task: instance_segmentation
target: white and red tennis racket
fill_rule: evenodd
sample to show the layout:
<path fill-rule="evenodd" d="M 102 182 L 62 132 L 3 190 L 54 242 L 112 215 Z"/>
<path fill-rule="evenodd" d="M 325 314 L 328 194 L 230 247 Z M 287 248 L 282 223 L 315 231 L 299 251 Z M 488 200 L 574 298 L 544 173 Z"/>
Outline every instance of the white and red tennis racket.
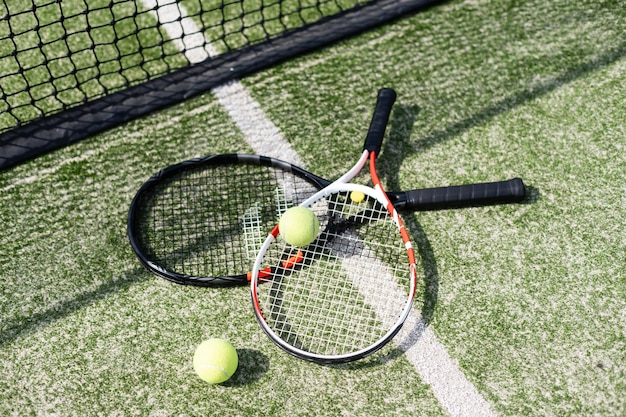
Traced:
<path fill-rule="evenodd" d="M 284 241 L 275 227 L 265 240 L 254 263 L 251 280 L 251 293 L 255 314 L 261 326 L 270 339 L 286 351 L 302 359 L 320 363 L 339 363 L 357 360 L 373 353 L 390 341 L 401 328 L 412 307 L 416 288 L 416 258 L 411 242 L 401 219 L 380 182 L 376 170 L 376 161 L 396 94 L 392 89 L 383 89 L 379 92 L 376 107 L 361 157 L 355 165 L 340 178 L 305 200 L 299 205 L 311 208 L 318 216 L 320 223 L 320 232 L 314 242 L 304 248 L 292 247 Z M 359 173 L 368 161 L 373 188 L 348 182 Z M 366 197 L 361 201 L 353 201 L 350 196 L 353 191 L 360 191 Z"/>

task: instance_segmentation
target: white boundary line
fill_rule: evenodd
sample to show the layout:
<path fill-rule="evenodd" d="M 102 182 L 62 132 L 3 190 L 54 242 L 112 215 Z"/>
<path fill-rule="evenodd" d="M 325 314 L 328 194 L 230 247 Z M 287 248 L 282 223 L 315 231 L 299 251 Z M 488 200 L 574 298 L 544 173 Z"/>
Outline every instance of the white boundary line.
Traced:
<path fill-rule="evenodd" d="M 469 382 L 456 363 L 449 355 L 445 347 L 439 342 L 429 326 L 423 320 L 419 312 L 413 310 L 398 336 L 402 341 L 399 346 L 424 381 L 430 386 L 432 391 L 443 407 L 451 416 L 468 417 L 496 416 L 492 406 L 483 398 L 474 385 Z M 213 89 L 213 93 L 238 126 L 255 153 L 282 159 L 300 166 L 304 165 L 298 155 L 282 136 L 278 128 L 266 117 L 259 104 L 250 95 L 242 84 L 236 81 Z M 182 5 L 178 4 L 176 0 L 141 0 L 145 7 L 154 10 L 160 24 L 192 63 L 200 62 L 217 53 L 209 45 L 204 46 L 205 40 L 198 27 L 186 13 Z"/>
<path fill-rule="evenodd" d="M 240 82 L 236 81 L 217 87 L 212 90 L 220 103 L 234 121 L 256 154 L 268 156 L 284 160 L 299 166 L 304 165 L 299 156 L 284 139 L 279 130 L 266 116 L 258 103 L 250 96 L 245 88 Z M 187 16 L 184 7 L 175 0 L 141 0 L 145 7 L 154 11 L 160 23 L 174 43 L 185 55 L 191 63 L 197 63 L 217 54 L 216 50 L 207 42 L 192 18 Z"/>

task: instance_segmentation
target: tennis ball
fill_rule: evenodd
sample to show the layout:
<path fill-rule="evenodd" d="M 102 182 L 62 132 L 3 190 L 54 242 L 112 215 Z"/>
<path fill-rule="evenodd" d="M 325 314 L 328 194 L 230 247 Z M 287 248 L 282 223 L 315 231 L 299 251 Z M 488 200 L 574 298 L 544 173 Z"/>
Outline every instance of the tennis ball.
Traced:
<path fill-rule="evenodd" d="M 297 206 L 288 209 L 283 214 L 279 222 L 279 232 L 290 245 L 303 247 L 309 245 L 316 237 L 319 230 L 319 223 L 317 217 L 313 211 L 305 207 Z"/>
<path fill-rule="evenodd" d="M 350 193 L 350 197 L 352 201 L 358 203 L 363 201 L 365 197 L 365 195 L 364 193 L 360 191 L 355 190 Z"/>
<path fill-rule="evenodd" d="M 226 381 L 234 374 L 238 366 L 238 357 L 237 352 L 233 346 L 227 341 L 217 338 L 212 338 L 202 342 L 196 349 L 193 359 L 193 366 L 195 371 L 201 379 L 210 384 L 218 384 Z"/>

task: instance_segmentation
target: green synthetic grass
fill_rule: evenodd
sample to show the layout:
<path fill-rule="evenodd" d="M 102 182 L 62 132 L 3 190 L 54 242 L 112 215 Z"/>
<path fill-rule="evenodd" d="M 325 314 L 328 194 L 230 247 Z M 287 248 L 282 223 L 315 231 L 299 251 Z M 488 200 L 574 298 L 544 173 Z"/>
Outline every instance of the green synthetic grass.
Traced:
<path fill-rule="evenodd" d="M 467 377 L 502 416 L 623 415 L 626 410 L 626 78 L 626 9 L 621 1 L 492 2 L 449 2 L 246 79 L 242 81 L 312 171 L 335 178 L 358 157 L 378 87 L 391 86 L 399 92 L 380 160 L 381 180 L 392 190 L 523 177 L 531 194 L 524 204 L 403 215 L 425 266 L 430 289 L 429 325 Z M 230 415 L 446 415 L 440 404 L 405 357 L 391 354 L 393 345 L 368 360 L 338 367 L 322 367 L 289 357 L 268 341 L 253 317 L 247 288 L 203 289 L 173 285 L 145 272 L 135 259 L 125 237 L 126 212 L 136 188 L 156 170 L 183 159 L 212 153 L 253 151 L 210 93 L 0 173 L 0 415 L 126 416 Z M 206 337 L 226 337 L 240 350 L 241 368 L 226 385 L 208 386 L 194 376 L 191 363 L 194 347 Z"/>

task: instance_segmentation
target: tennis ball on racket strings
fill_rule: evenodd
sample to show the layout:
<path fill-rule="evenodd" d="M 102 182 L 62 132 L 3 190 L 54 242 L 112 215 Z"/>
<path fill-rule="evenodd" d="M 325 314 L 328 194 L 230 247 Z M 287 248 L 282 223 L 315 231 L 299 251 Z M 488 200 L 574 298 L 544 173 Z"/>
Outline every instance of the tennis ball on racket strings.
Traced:
<path fill-rule="evenodd" d="M 350 193 L 350 198 L 353 202 L 358 203 L 363 201 L 365 197 L 365 195 L 364 193 L 360 191 L 355 190 Z"/>
<path fill-rule="evenodd" d="M 238 365 L 238 357 L 237 352 L 231 343 L 225 340 L 217 338 L 212 338 L 204 341 L 196 348 L 193 359 L 193 366 L 196 373 L 201 379 L 210 384 L 218 384 L 227 381 L 236 372 Z"/>
<path fill-rule="evenodd" d="M 314 212 L 310 209 L 306 207 L 296 206 L 285 211 L 281 217 L 279 223 L 279 232 L 283 237 L 285 241 L 291 245 L 301 247 L 306 246 L 315 240 L 319 229 L 319 222 Z"/>

